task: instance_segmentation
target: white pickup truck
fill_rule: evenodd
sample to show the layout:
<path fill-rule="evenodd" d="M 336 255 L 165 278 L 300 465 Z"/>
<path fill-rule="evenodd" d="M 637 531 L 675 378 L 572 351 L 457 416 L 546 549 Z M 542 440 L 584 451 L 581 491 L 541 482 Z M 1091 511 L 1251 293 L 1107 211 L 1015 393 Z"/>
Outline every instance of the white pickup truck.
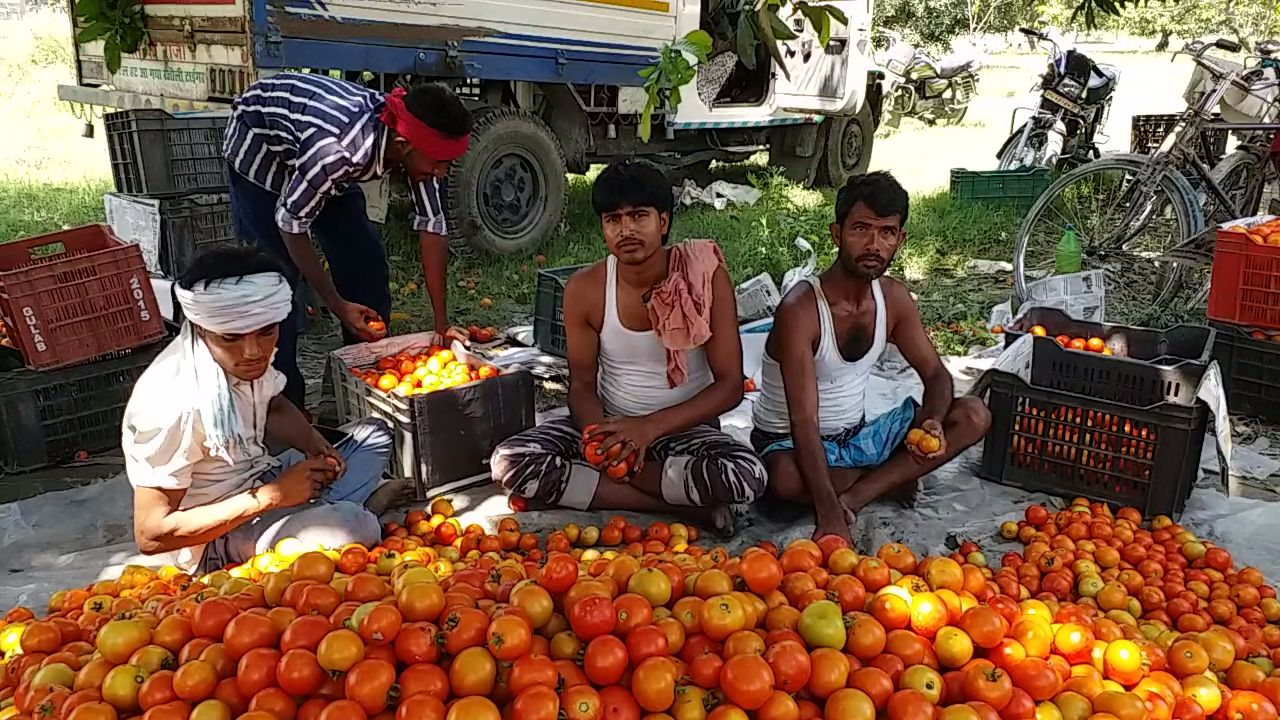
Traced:
<path fill-rule="evenodd" d="M 225 108 L 255 78 L 284 70 L 324 72 L 384 89 L 405 81 L 430 80 L 450 83 L 476 111 L 476 129 L 469 154 L 450 170 L 446 201 L 453 243 L 502 254 L 528 250 L 557 228 L 564 212 L 565 172 L 584 173 L 590 164 L 627 156 L 643 156 L 668 167 L 675 178 L 701 172 L 713 160 L 740 160 L 762 149 L 795 180 L 812 184 L 837 184 L 868 166 L 880 104 L 880 75 L 870 60 L 871 0 L 824 0 L 847 15 L 848 25 L 835 25 L 825 46 L 798 14 L 787 22 L 800 33 L 780 48 L 787 72 L 781 72 L 762 48 L 752 72 L 728 49 L 716 48 L 673 113 L 656 113 L 649 143 L 639 140 L 636 129 L 647 97 L 639 71 L 655 63 L 659 49 L 705 24 L 714 0 L 190 0 L 181 2 L 143 1 L 150 44 L 124 58 L 118 73 L 107 73 L 102 39 L 76 46 L 77 84 L 58 86 L 61 100 L 120 109 L 162 108 L 173 112 Z"/>

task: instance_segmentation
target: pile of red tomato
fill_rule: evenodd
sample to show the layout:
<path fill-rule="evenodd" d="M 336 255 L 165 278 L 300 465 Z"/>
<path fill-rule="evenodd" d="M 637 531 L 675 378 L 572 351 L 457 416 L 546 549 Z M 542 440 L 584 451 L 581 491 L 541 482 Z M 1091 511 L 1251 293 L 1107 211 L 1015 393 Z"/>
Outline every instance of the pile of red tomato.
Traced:
<path fill-rule="evenodd" d="M 920 557 L 899 543 L 863 556 L 835 537 L 796 541 L 781 549 L 766 542 L 737 555 L 696 545 L 697 531 L 677 523 L 637 527 L 616 516 L 603 528 L 567 526 L 542 538 L 523 532 L 514 518 L 502 519 L 495 534 L 457 522 L 445 501 L 388 526 L 382 545 L 317 551 L 290 540 L 242 565 L 196 579 L 175 570 L 129 567 L 119 579 L 57 593 L 42 620 L 22 607 L 9 612 L 0 633 L 0 717 L 48 720 L 714 720 L 1004 720 L 1275 719 L 1280 698 L 1280 603 L 1257 569 L 1235 567 L 1228 553 L 1160 516 L 1146 526 L 1136 512 L 1077 499 L 1060 512 L 1033 505 L 1023 521 L 1000 527 L 1001 536 L 1025 544 L 991 568 L 977 544 L 968 541 L 950 556 Z"/>

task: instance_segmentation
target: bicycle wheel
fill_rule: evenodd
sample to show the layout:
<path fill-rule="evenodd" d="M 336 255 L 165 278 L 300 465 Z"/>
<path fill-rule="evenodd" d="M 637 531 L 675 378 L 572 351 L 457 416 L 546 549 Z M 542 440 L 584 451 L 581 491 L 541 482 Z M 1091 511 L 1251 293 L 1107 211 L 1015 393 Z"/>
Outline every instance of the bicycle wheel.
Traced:
<path fill-rule="evenodd" d="M 1202 206 L 1206 222 L 1212 226 L 1243 217 L 1249 217 L 1259 213 L 1265 183 L 1264 168 L 1271 168 L 1270 163 L 1264 163 L 1265 156 L 1256 151 L 1246 150 L 1237 150 L 1226 157 L 1211 169 L 1210 176 L 1231 202 L 1231 207 L 1224 207 L 1213 193 L 1201 189 Z"/>
<path fill-rule="evenodd" d="M 1018 231 L 1014 259 L 1015 296 L 1025 301 L 1029 286 L 1034 280 L 1054 274 L 1056 247 L 1069 224 L 1075 229 L 1081 249 L 1081 271 L 1100 270 L 1105 272 L 1106 318 L 1114 322 L 1139 323 L 1156 318 L 1181 289 L 1185 266 L 1169 259 L 1166 255 L 1184 241 L 1204 231 L 1204 220 L 1192 188 L 1180 174 L 1166 173 L 1155 183 L 1141 182 L 1146 156 L 1119 155 L 1102 158 L 1065 173 L 1040 196 L 1028 213 Z"/>

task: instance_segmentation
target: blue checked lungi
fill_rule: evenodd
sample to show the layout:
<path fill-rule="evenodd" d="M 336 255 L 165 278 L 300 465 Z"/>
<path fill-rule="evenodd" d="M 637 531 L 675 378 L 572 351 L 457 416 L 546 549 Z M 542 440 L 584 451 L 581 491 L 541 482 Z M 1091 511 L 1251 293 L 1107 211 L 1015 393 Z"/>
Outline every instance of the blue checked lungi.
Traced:
<path fill-rule="evenodd" d="M 828 467 L 849 469 L 875 467 L 884 464 L 899 447 L 913 425 L 918 406 L 913 398 L 907 398 L 898 406 L 879 416 L 834 434 L 822 437 Z M 769 433 L 759 430 L 752 430 L 751 442 L 755 450 L 763 457 L 773 452 L 794 450 L 794 439 L 788 434 Z"/>

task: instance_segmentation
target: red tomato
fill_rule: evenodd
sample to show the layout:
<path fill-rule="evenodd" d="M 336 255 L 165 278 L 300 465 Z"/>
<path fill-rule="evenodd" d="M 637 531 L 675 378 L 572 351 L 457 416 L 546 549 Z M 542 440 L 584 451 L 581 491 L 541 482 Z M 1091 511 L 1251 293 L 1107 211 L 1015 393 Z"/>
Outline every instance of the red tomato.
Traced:
<path fill-rule="evenodd" d="M 588 595 L 577 602 L 567 610 L 568 619 L 573 630 L 579 639 L 588 642 L 597 637 L 611 633 L 616 623 L 616 617 L 613 605 L 609 598 L 599 595 Z"/>

